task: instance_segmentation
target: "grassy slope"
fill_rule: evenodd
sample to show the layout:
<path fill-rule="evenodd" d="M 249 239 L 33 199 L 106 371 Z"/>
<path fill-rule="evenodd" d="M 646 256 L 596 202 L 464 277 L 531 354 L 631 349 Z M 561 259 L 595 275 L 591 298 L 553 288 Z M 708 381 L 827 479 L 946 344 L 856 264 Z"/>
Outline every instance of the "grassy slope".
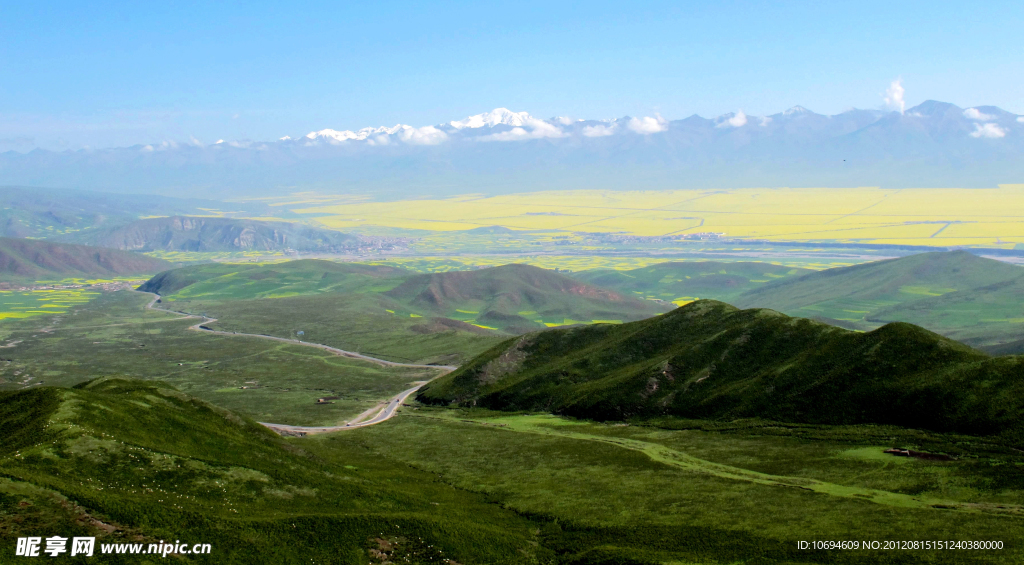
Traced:
<path fill-rule="evenodd" d="M 134 253 L 103 248 L 64 244 L 33 240 L 10 238 L 0 238 L 0 280 L 28 281 L 77 277 L 89 278 L 149 274 L 168 268 L 171 263 Z"/>
<path fill-rule="evenodd" d="M 216 317 L 218 321 L 212 328 L 295 338 L 301 330 L 303 340 L 355 351 L 396 361 L 447 364 L 467 360 L 499 342 L 501 337 L 481 328 L 445 319 L 435 320 L 381 294 L 399 284 L 412 273 L 403 269 L 317 260 L 304 260 L 270 265 L 244 264 L 207 264 L 162 272 L 139 288 L 144 291 L 160 293 L 166 307 Z"/>
<path fill-rule="evenodd" d="M 419 555 L 415 562 L 438 562 L 447 556 L 463 562 L 518 563 L 525 554 L 537 555 L 529 522 L 474 495 L 452 489 L 424 473 L 381 461 L 351 441 L 338 441 L 330 455 L 316 456 L 296 448 L 249 420 L 155 383 L 100 379 L 71 390 L 46 387 L 0 395 L 0 420 L 5 431 L 0 441 L 0 530 L 8 536 L 41 535 L 99 535 L 101 543 L 116 541 L 154 542 L 164 539 L 212 543 L 213 555 L 188 562 L 225 563 L 366 563 L 374 537 L 401 542 L 399 555 Z M 128 559 L 104 558 L 103 563 L 140 562 L 136 555 Z M 72 562 L 67 556 L 54 562 Z"/>
<path fill-rule="evenodd" d="M 459 360 L 478 353 L 497 342 L 495 338 L 457 321 L 516 334 L 544 327 L 548 324 L 587 323 L 596 320 L 635 320 L 663 312 L 665 305 L 628 298 L 546 270 L 519 264 L 472 271 L 422 275 L 391 267 L 306 260 L 270 265 L 242 264 L 199 265 L 160 273 L 139 289 L 160 294 L 169 306 L 191 312 L 203 312 L 220 319 L 221 327 L 242 331 L 258 331 L 293 337 L 297 331 L 316 333 L 320 342 L 401 360 Z"/>
<path fill-rule="evenodd" d="M 476 405 L 505 410 L 539 410 L 603 420 L 669 415 L 694 418 L 727 419 L 757 416 L 780 421 L 839 424 L 878 423 L 978 434 L 1006 434 L 1020 444 L 1024 411 L 1024 360 L 1015 357 L 989 358 L 984 354 L 910 324 L 894 323 L 864 334 L 763 310 L 740 310 L 716 301 L 698 301 L 656 318 L 619 326 L 603 325 L 542 332 L 507 341 L 449 375 L 427 386 L 418 397 L 425 402 Z"/>
<path fill-rule="evenodd" d="M 757 262 L 728 262 L 702 261 L 698 262 L 669 262 L 626 271 L 607 269 L 597 269 L 575 273 L 573 277 L 588 283 L 625 293 L 664 300 L 668 302 L 706 298 L 730 302 L 738 296 L 775 280 L 807 274 L 814 271 Z"/>
<path fill-rule="evenodd" d="M 977 346 L 990 346 L 1005 343 L 1009 340 L 1018 341 L 1024 337 L 1024 303 L 1021 299 L 1024 294 L 1024 275 L 1017 278 L 989 285 L 922 299 L 874 311 L 869 316 L 870 321 L 883 323 L 894 320 L 904 321 L 920 325 L 958 340 Z M 1024 353 L 1024 347 L 1011 350 L 1015 353 Z"/>
<path fill-rule="evenodd" d="M 346 293 L 327 293 L 313 296 L 300 296 L 267 300 L 249 300 L 208 302 L 197 300 L 167 304 L 172 308 L 206 313 L 219 319 L 209 326 L 214 329 L 299 338 L 305 341 L 318 343 L 394 361 L 441 364 L 458 364 L 468 360 L 504 340 L 507 336 L 474 326 L 444 318 L 411 317 L 392 306 L 393 313 L 386 311 L 388 304 L 377 301 L 373 295 Z"/>
<path fill-rule="evenodd" d="M 472 271 L 426 274 L 409 277 L 400 285 L 384 294 L 388 297 L 421 311 L 456 319 L 468 313 L 482 324 L 493 326 L 515 333 L 543 328 L 545 323 L 570 323 L 574 321 L 586 323 L 599 320 L 631 321 L 663 312 L 666 308 L 656 303 L 622 296 L 614 292 L 589 285 L 559 273 L 526 265 L 514 264 Z"/>
<path fill-rule="evenodd" d="M 985 294 L 985 287 L 1024 276 L 1024 270 L 1013 265 L 976 256 L 964 251 L 926 253 L 900 258 L 826 270 L 769 284 L 741 295 L 730 303 L 746 308 L 753 307 L 771 308 L 788 314 L 834 321 L 856 329 L 870 329 L 878 326 L 877 313 L 891 308 L 958 291 Z M 953 324 L 967 324 L 966 319 Z M 928 327 L 936 332 L 943 329 Z M 893 317 L 902 321 L 914 321 Z"/>
<path fill-rule="evenodd" d="M 301 260 L 274 264 L 238 263 L 221 263 L 203 264 L 166 271 L 158 274 L 138 289 L 159 294 L 166 300 L 182 300 L 196 298 L 207 300 L 237 300 L 291 296 L 329 292 L 359 292 L 368 293 L 389 290 L 400 283 L 402 277 L 410 275 L 408 271 L 394 267 L 365 265 L 317 260 Z"/>

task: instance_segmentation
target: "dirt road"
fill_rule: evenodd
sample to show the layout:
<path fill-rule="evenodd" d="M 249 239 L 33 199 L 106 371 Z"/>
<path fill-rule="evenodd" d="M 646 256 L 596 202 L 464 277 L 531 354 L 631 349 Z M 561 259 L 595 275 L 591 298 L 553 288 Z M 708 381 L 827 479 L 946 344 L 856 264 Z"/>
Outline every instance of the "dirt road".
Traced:
<path fill-rule="evenodd" d="M 373 363 L 386 367 L 399 367 L 429 369 L 436 369 L 440 371 L 436 378 L 455 370 L 457 366 L 443 365 L 409 364 L 385 360 L 320 344 L 262 334 L 220 331 L 211 329 L 206 325 L 214 323 L 217 319 L 174 311 L 156 306 L 161 297 L 153 293 L 144 293 L 153 295 L 153 299 L 147 304 L 146 308 L 179 315 L 185 318 L 192 318 L 201 320 L 187 329 L 218 335 L 259 338 L 317 348 L 344 357 Z M 429 381 L 424 381 L 416 386 L 403 391 L 379 405 L 379 411 L 369 419 L 363 420 L 362 415 L 343 425 L 320 427 L 298 426 L 261 422 L 259 423 L 283 435 L 299 436 L 352 429 L 378 424 L 392 418 L 406 399 L 417 391 Z M 366 412 L 372 412 L 376 407 Z"/>

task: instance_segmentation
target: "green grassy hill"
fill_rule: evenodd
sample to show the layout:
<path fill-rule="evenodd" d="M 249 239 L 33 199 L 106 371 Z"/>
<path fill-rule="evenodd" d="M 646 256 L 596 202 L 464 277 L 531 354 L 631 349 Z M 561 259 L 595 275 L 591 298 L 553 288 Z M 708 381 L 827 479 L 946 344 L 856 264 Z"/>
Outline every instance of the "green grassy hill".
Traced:
<path fill-rule="evenodd" d="M 913 323 L 978 347 L 992 348 L 995 353 L 1002 346 L 1006 353 L 1024 353 L 1024 346 L 1011 344 L 1024 338 L 1024 275 L 1016 278 L 988 285 L 921 299 L 873 311 L 866 317 L 869 322 L 883 323 L 896 320 Z"/>
<path fill-rule="evenodd" d="M 434 476 L 380 460 L 352 441 L 333 441 L 332 452 L 313 455 L 251 421 L 157 383 L 102 378 L 70 389 L 43 387 L 0 395 L 0 529 L 7 539 L 29 535 L 98 536 L 96 552 L 103 543 L 156 543 L 161 540 L 211 543 L 211 556 L 187 560 L 192 563 L 367 563 L 375 552 L 389 547 L 396 562 L 520 563 L 545 551 L 535 545 L 532 522 L 483 499 L 434 480 Z M 108 556 L 92 558 L 107 563 L 155 562 L 152 556 Z M 64 555 L 57 563 L 81 562 Z"/>
<path fill-rule="evenodd" d="M 296 223 L 210 217 L 173 216 L 137 220 L 124 225 L 75 233 L 63 237 L 71 241 L 118 249 L 138 251 L 175 251 L 198 252 L 236 251 L 273 251 L 291 249 L 302 251 L 341 252 L 357 249 L 360 243 L 359 237 L 335 231 L 314 228 Z"/>
<path fill-rule="evenodd" d="M 383 294 L 388 297 L 419 311 L 456 319 L 470 319 L 482 325 L 494 327 L 513 333 L 535 330 L 546 326 L 603 321 L 631 321 L 665 312 L 666 307 L 657 303 L 623 296 L 615 292 L 587 284 L 555 272 L 527 265 L 513 264 L 499 267 L 469 271 L 426 274 L 409 277 L 401 285 Z"/>
<path fill-rule="evenodd" d="M 304 260 L 275 264 L 204 264 L 160 273 L 142 286 L 139 290 L 158 293 L 167 301 L 198 303 L 220 302 L 237 312 L 240 300 L 295 298 L 304 313 L 317 308 L 309 301 L 322 301 L 325 309 L 345 315 L 337 308 L 351 304 L 359 310 L 408 319 L 437 318 L 432 323 L 416 322 L 422 332 L 431 328 L 469 329 L 440 319 L 446 319 L 510 333 L 522 333 L 550 326 L 607 321 L 621 322 L 645 318 L 666 311 L 667 305 L 623 296 L 615 292 L 589 285 L 555 272 L 526 265 L 513 265 L 475 270 L 428 274 L 418 274 L 394 267 L 313 260 Z"/>
<path fill-rule="evenodd" d="M 698 262 L 669 262 L 626 271 L 607 269 L 597 269 L 573 273 L 573 277 L 588 283 L 618 291 L 625 294 L 651 299 L 659 299 L 668 302 L 683 302 L 704 298 L 708 298 L 730 302 L 739 295 L 779 279 L 813 273 L 810 269 L 794 268 L 758 262 L 729 262 L 702 261 Z"/>
<path fill-rule="evenodd" d="M 959 331 L 984 319 L 1005 319 L 1013 316 L 987 316 L 971 315 L 970 309 L 952 305 L 975 299 L 1012 310 L 1017 301 L 1005 293 L 997 292 L 1000 284 L 1024 277 L 1024 269 L 1007 263 L 976 256 L 965 251 L 927 253 L 847 267 L 830 269 L 765 285 L 736 297 L 732 303 L 744 308 L 762 307 L 777 310 L 791 315 L 807 317 L 854 329 L 873 329 L 888 321 L 902 321 L 916 323 L 949 337 L 968 338 L 972 333 Z M 1010 341 L 1024 337 L 1018 327 L 1008 320 L 998 326 L 989 326 L 991 340 L 970 342 L 977 345 Z M 935 309 L 932 316 L 921 316 L 913 312 L 926 304 Z M 934 297 L 955 294 L 958 298 L 948 301 L 935 301 Z"/>
<path fill-rule="evenodd" d="M 45 241 L 10 238 L 0 238 L 0 280 L 13 281 L 57 280 L 67 278 L 95 278 L 150 274 L 168 268 L 170 263 L 143 255 L 129 252 L 79 245 L 60 244 Z"/>
<path fill-rule="evenodd" d="M 397 267 L 367 265 L 308 259 L 270 264 L 244 263 L 217 263 L 203 264 L 161 272 L 141 286 L 139 290 L 160 294 L 166 300 L 184 300 L 201 298 L 207 300 L 240 300 L 305 295 L 329 292 L 349 292 L 368 293 L 388 290 L 401 283 L 403 278 L 413 274 Z"/>
<path fill-rule="evenodd" d="M 1016 357 L 991 358 L 966 346 L 910 324 L 894 323 L 864 334 L 764 310 L 741 310 L 717 301 L 697 301 L 660 317 L 622 325 L 599 325 L 530 334 L 505 342 L 423 389 L 418 398 L 424 402 L 476 406 L 504 410 L 542 411 L 601 420 L 670 416 L 713 419 L 762 418 L 780 421 L 825 424 L 877 423 L 976 434 L 1010 434 L 1020 442 L 1024 412 L 1024 360 Z"/>

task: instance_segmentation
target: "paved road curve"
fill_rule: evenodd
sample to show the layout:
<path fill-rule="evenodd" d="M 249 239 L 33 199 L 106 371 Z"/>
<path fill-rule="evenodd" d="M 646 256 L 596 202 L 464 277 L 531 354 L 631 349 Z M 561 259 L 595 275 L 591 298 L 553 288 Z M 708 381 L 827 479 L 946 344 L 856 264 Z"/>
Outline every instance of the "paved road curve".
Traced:
<path fill-rule="evenodd" d="M 147 304 L 147 308 L 178 315 L 184 318 L 195 318 L 201 320 L 187 329 L 218 335 L 252 337 L 318 348 L 340 356 L 369 362 L 388 367 L 398 367 L 436 369 L 441 371 L 436 378 L 455 370 L 456 366 L 444 365 L 407 364 L 385 360 L 320 344 L 262 334 L 255 334 L 214 330 L 205 325 L 217 322 L 217 319 L 174 311 L 156 306 L 161 297 L 153 293 L 144 293 L 153 295 L 153 299 Z M 392 418 L 406 399 L 417 391 L 429 381 L 425 381 L 415 387 L 405 390 L 386 401 L 377 413 L 369 419 L 360 421 L 358 417 L 350 423 L 338 426 L 318 427 L 296 426 L 291 425 L 260 422 L 259 423 L 283 435 L 293 435 L 297 436 L 353 429 L 378 424 Z"/>

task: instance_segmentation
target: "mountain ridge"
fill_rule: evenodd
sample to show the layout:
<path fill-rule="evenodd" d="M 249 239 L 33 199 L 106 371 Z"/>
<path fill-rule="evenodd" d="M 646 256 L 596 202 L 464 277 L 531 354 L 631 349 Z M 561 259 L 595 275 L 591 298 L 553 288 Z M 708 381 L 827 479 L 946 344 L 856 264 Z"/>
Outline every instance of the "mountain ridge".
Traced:
<path fill-rule="evenodd" d="M 295 223 L 199 216 L 169 216 L 171 217 L 139 219 L 125 225 L 65 235 L 60 238 L 116 249 L 136 251 L 184 251 L 199 252 L 222 251 L 275 251 L 286 250 L 330 252 L 349 251 L 360 248 L 361 239 L 352 235 L 325 229 L 319 229 Z"/>
<path fill-rule="evenodd" d="M 872 423 L 986 435 L 1010 434 L 1018 444 L 1024 437 L 1019 417 L 1023 415 L 1024 360 L 1016 357 L 994 358 L 911 324 L 891 323 L 871 332 L 858 333 L 764 309 L 741 310 L 720 302 L 703 299 L 658 317 L 619 326 L 592 326 L 543 331 L 508 340 L 420 390 L 418 399 L 429 404 L 451 404 L 511 411 L 538 411 L 599 420 L 627 420 L 667 416 L 728 421 L 739 418 L 759 418 L 777 421 L 836 425 Z"/>
<path fill-rule="evenodd" d="M 0 280 L 39 280 L 52 278 L 121 276 L 127 275 L 150 274 L 164 270 L 171 266 L 170 262 L 135 253 L 104 248 L 36 240 L 0 237 Z"/>
<path fill-rule="evenodd" d="M 169 142 L 99 150 L 7 152 L 0 155 L 0 172 L 10 183 L 156 192 L 171 190 L 205 195 L 269 194 L 299 190 L 340 190 L 396 196 L 580 188 L 610 189 L 641 186 L 649 189 L 774 186 L 986 187 L 1024 181 L 1024 164 L 1017 157 L 1024 149 L 1024 117 L 989 106 L 962 107 L 928 100 L 902 113 L 857 109 L 830 116 L 802 110 L 753 117 L 737 112 L 709 119 L 697 116 L 671 121 L 658 116 L 624 117 L 612 120 L 543 119 L 501 108 L 459 120 L 419 127 L 404 125 L 338 131 L 329 129 L 268 142 L 236 141 L 202 145 Z"/>

